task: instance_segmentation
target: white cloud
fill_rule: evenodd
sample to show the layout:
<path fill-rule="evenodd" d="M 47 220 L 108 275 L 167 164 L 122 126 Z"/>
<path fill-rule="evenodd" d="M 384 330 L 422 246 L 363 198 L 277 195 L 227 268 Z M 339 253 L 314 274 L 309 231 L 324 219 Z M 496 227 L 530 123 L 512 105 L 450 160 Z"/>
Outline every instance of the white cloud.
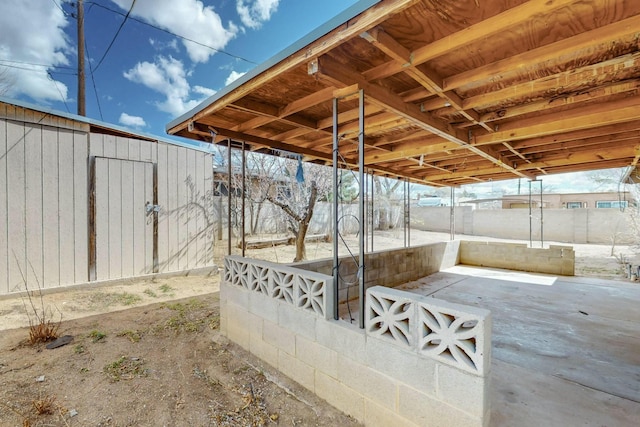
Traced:
<path fill-rule="evenodd" d="M 123 125 L 132 127 L 137 128 L 141 128 L 147 125 L 143 118 L 138 116 L 133 116 L 126 113 L 122 112 L 119 118 L 119 123 L 123 124 Z"/>
<path fill-rule="evenodd" d="M 175 38 L 168 42 L 165 42 L 161 41 L 151 38 L 149 38 L 149 42 L 152 47 L 156 50 L 158 51 L 167 50 L 172 50 L 176 52 L 178 52 L 179 51 L 177 41 Z"/>
<path fill-rule="evenodd" d="M 152 24 L 167 30 L 173 33 L 193 40 L 216 49 L 223 49 L 229 41 L 235 37 L 239 29 L 230 21 L 225 29 L 221 17 L 217 14 L 212 6 L 204 6 L 200 0 L 137 0 L 131 14 Z M 216 51 L 187 40 L 181 40 L 193 62 L 206 62 Z M 124 10 L 128 11 L 131 5 L 131 0 L 111 0 Z"/>
<path fill-rule="evenodd" d="M 234 81 L 243 76 L 247 72 L 241 72 L 231 71 L 231 72 L 225 81 L 225 86 L 227 86 L 233 82 Z"/>
<path fill-rule="evenodd" d="M 40 0 L 1 0 L 0 5 L 0 71 L 7 84 L 4 90 L 7 96 L 15 97 L 25 95 L 37 100 L 68 100 L 68 88 L 64 83 L 55 80 L 55 74 L 51 78 L 49 72 L 55 69 L 51 65 L 69 65 L 67 56 L 71 50 L 68 40 L 64 32 L 64 27 L 68 25 L 68 21 L 60 9 L 52 2 L 44 2 Z M 32 65 L 41 63 L 47 66 Z"/>
<path fill-rule="evenodd" d="M 280 0 L 237 0 L 236 6 L 237 12 L 243 24 L 248 27 L 254 29 L 259 28 L 262 24 L 270 19 L 272 14 L 276 12 Z"/>
<path fill-rule="evenodd" d="M 193 108 L 206 97 L 215 92 L 210 89 L 200 86 L 196 86 L 192 89 L 187 80 L 189 74 L 185 71 L 183 63 L 179 60 L 172 57 L 158 56 L 154 63 L 146 62 L 140 62 L 132 68 L 124 73 L 124 77 L 133 82 L 139 83 L 161 94 L 165 97 L 164 101 L 155 103 L 157 108 L 174 116 L 180 115 Z M 196 99 L 191 98 L 191 93 L 205 96 L 201 96 Z"/>
<path fill-rule="evenodd" d="M 205 97 L 209 97 L 217 93 L 217 91 L 212 89 L 197 85 L 196 85 L 192 88 L 192 92 L 204 95 Z"/>

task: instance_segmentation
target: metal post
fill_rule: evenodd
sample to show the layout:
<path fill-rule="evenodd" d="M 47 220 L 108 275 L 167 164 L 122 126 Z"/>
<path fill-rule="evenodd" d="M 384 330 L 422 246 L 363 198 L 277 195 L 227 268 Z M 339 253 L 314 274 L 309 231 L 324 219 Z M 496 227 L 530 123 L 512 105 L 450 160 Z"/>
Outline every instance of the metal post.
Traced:
<path fill-rule="evenodd" d="M 242 249 L 242 256 L 245 256 L 246 237 L 245 222 L 245 210 L 246 188 L 246 144 L 244 140 L 242 143 L 242 194 L 241 205 L 242 211 L 241 215 L 242 233 L 242 243 L 241 241 Z"/>
<path fill-rule="evenodd" d="M 543 229 L 543 193 L 542 180 L 540 180 L 540 230 L 541 248 L 545 247 L 544 246 Z"/>
<path fill-rule="evenodd" d="M 532 182 L 530 179 L 529 184 L 529 228 L 530 246 L 528 247 L 533 247 L 532 244 L 532 195 L 531 190 Z"/>
<path fill-rule="evenodd" d="M 335 320 L 339 319 L 338 307 L 339 301 L 339 250 L 338 241 L 339 235 L 338 226 L 339 228 L 338 219 L 338 152 L 339 148 L 338 133 L 338 99 L 334 97 L 333 102 L 333 188 L 333 273 L 334 285 L 334 311 L 333 315 Z"/>
<path fill-rule="evenodd" d="M 364 92 L 361 88 L 359 92 L 359 139 L 358 143 L 359 161 L 359 180 L 361 188 L 359 200 L 359 231 L 360 235 L 359 244 L 359 265 L 358 269 L 359 283 L 359 325 L 362 330 L 365 326 L 364 322 L 365 314 L 365 263 L 364 240 L 364 199 L 362 189 L 364 178 L 364 167 L 365 163 L 364 156 L 364 147 L 365 133 L 364 121 L 365 117 L 364 102 Z"/>
<path fill-rule="evenodd" d="M 450 240 L 453 241 L 455 240 L 455 189 L 452 185 L 450 192 L 451 192 L 450 197 L 451 201 L 450 214 Z"/>
<path fill-rule="evenodd" d="M 231 255 L 231 221 L 231 184 L 232 180 L 231 173 L 232 175 L 231 158 L 231 139 L 227 139 L 228 157 L 228 183 L 227 187 L 228 197 L 228 207 L 227 211 L 228 217 L 228 255 Z"/>
<path fill-rule="evenodd" d="M 375 189 L 374 176 L 375 175 L 371 174 L 371 252 L 375 251 L 374 250 L 374 240 L 375 220 L 375 212 L 374 199 Z"/>
<path fill-rule="evenodd" d="M 365 172 L 365 177 L 364 181 L 361 186 L 363 193 L 364 191 L 365 205 L 365 216 L 362 220 L 364 223 L 364 236 L 365 240 L 364 244 L 365 248 L 365 252 L 367 251 L 369 246 L 368 243 L 368 232 L 369 224 L 368 219 L 369 215 L 368 192 L 368 177 Z"/>
<path fill-rule="evenodd" d="M 411 208 L 410 189 L 410 183 L 408 178 L 406 182 L 407 188 L 408 197 L 407 202 L 407 233 L 408 247 L 411 247 L 411 230 L 410 219 L 411 217 L 410 212 Z"/>
<path fill-rule="evenodd" d="M 407 196 L 406 181 L 404 181 L 403 184 L 403 217 L 403 228 L 404 248 L 408 247 L 407 246 Z"/>

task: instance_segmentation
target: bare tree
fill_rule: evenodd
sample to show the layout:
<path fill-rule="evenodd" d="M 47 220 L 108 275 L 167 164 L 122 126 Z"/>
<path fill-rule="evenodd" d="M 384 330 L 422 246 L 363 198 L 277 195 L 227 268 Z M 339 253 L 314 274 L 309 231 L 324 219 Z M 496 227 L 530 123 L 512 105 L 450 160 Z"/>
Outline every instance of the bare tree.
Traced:
<path fill-rule="evenodd" d="M 290 230 L 295 236 L 296 253 L 294 262 L 306 259 L 306 249 L 305 240 L 317 201 L 327 197 L 331 181 L 331 169 L 327 167 L 313 164 L 299 162 L 291 159 L 277 159 L 278 161 L 273 162 L 270 169 L 264 171 L 265 175 L 260 181 L 263 186 L 262 194 L 273 204 L 281 209 L 285 216 Z"/>
<path fill-rule="evenodd" d="M 395 222 L 393 221 L 392 208 L 396 199 L 398 189 L 403 181 L 388 178 L 375 176 L 374 178 L 375 198 L 378 209 L 379 218 L 378 219 L 378 230 L 387 230 L 395 227 Z"/>

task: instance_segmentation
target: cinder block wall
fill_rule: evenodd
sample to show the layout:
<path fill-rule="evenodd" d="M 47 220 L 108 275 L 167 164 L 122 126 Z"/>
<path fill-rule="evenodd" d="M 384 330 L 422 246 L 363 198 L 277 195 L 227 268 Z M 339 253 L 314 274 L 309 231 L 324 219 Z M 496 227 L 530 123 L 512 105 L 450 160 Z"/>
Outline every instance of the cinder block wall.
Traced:
<path fill-rule="evenodd" d="M 458 257 L 460 241 L 451 241 L 385 251 L 373 252 L 365 255 L 365 288 L 377 285 L 388 287 L 394 287 L 429 275 L 459 263 Z M 342 257 L 340 265 L 339 301 L 343 302 L 349 299 L 356 298 L 358 294 L 357 266 L 350 257 Z M 292 267 L 316 272 L 331 276 L 333 268 L 333 258 L 320 259 L 291 264 Z"/>
<path fill-rule="evenodd" d="M 282 299 L 275 299 L 260 291 L 253 291 L 238 285 L 223 281 L 220 288 L 221 332 L 227 337 L 342 411 L 368 426 L 424 426 L 479 427 L 489 425 L 489 368 L 479 376 L 422 355 L 418 351 L 393 345 L 382 337 L 374 337 L 346 322 L 327 320 L 308 310 L 301 309 Z M 490 355 L 486 353 L 485 365 L 490 367 Z M 489 331 L 491 327 L 489 318 L 484 328 Z"/>
<path fill-rule="evenodd" d="M 551 246 L 547 249 L 533 248 L 528 248 L 526 244 L 520 244 L 493 242 L 460 241 L 459 260 L 461 264 L 508 269 L 513 270 L 570 276 L 575 275 L 575 252 L 571 246 Z"/>

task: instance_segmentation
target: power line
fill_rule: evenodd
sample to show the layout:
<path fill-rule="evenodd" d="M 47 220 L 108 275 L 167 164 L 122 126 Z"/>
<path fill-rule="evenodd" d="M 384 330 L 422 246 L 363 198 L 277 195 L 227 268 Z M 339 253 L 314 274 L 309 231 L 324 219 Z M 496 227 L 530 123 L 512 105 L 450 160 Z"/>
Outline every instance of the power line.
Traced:
<path fill-rule="evenodd" d="M 61 99 L 65 106 L 68 113 L 70 113 L 70 111 L 65 99 L 65 98 L 59 88 L 56 81 L 53 78 L 49 72 L 47 72 L 47 74 L 48 78 L 52 81 L 57 90 L 60 95 Z"/>
<path fill-rule="evenodd" d="M 91 74 L 92 83 L 95 95 L 98 108 L 101 120 L 104 120 L 102 112 L 96 85 L 94 76 L 94 72 L 93 68 L 91 64 L 91 60 L 86 42 L 85 40 L 85 51 L 87 56 L 89 60 L 90 76 Z"/>
<path fill-rule="evenodd" d="M 17 69 L 30 71 L 41 72 L 42 70 L 26 67 L 22 67 L 17 65 L 1 64 L 0 63 L 0 67 L 3 67 Z M 72 75 L 77 75 L 77 73 L 68 72 L 54 71 L 50 71 L 57 74 Z M 49 71 L 45 70 L 47 73 L 51 73 Z"/>
<path fill-rule="evenodd" d="M 63 14 L 68 17 L 73 17 L 73 16 L 65 11 L 56 0 L 52 0 L 52 1 L 59 10 L 62 11 Z"/>
<path fill-rule="evenodd" d="M 108 46 L 102 57 L 93 71 L 97 71 L 98 69 L 109 52 L 114 43 L 118 36 L 124 25 L 128 19 L 131 12 L 137 0 L 133 0 L 131 6 L 125 16 L 114 36 Z"/>
<path fill-rule="evenodd" d="M 0 59 L 0 62 L 6 62 L 10 63 L 21 64 L 37 66 L 48 68 L 54 68 L 71 69 L 75 69 L 74 67 L 66 66 L 61 66 L 50 64 L 33 63 L 33 62 L 14 60 L 4 59 Z"/>
<path fill-rule="evenodd" d="M 154 25 L 137 18 L 133 17 L 128 18 L 132 20 L 155 29 L 166 33 L 175 37 L 185 40 L 214 51 L 228 56 L 254 65 L 258 65 L 256 62 L 220 49 L 215 48 L 211 46 L 187 37 L 172 32 L 168 30 Z M 91 4 L 91 6 L 95 5 L 116 14 L 123 16 L 128 16 L 121 12 L 110 8 L 101 4 L 94 2 L 86 2 Z"/>

